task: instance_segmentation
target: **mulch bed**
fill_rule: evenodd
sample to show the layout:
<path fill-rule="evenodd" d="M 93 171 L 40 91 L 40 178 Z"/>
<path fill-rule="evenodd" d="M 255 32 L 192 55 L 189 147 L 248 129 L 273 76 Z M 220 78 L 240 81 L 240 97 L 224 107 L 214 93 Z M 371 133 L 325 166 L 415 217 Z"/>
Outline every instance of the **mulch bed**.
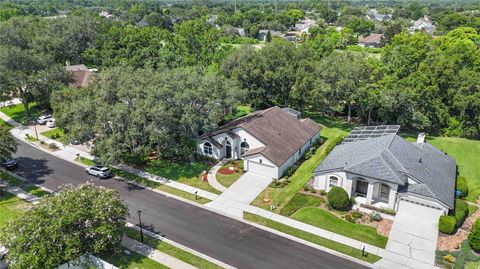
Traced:
<path fill-rule="evenodd" d="M 224 175 L 234 174 L 235 172 L 235 170 L 232 170 L 228 168 L 221 168 L 216 172 Z"/>

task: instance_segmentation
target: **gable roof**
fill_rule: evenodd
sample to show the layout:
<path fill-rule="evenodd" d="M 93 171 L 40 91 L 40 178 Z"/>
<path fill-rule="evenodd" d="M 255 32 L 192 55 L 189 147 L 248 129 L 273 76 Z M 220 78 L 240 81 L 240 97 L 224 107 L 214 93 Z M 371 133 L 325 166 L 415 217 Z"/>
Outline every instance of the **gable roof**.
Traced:
<path fill-rule="evenodd" d="M 216 129 L 201 136 L 200 139 L 204 139 L 219 134 L 227 132 L 240 127 L 259 140 L 265 145 L 265 147 L 249 149 L 243 156 L 250 156 L 256 154 L 261 154 L 279 167 L 294 154 L 314 136 L 320 132 L 320 125 L 309 119 L 298 120 L 289 113 L 276 106 L 270 108 L 252 113 L 248 115 L 232 121 Z"/>
<path fill-rule="evenodd" d="M 83 87 L 88 85 L 88 81 L 90 77 L 92 72 L 83 64 L 75 65 L 69 65 L 65 66 L 65 70 L 71 73 L 73 81 L 70 85 L 77 87 Z"/>
<path fill-rule="evenodd" d="M 360 39 L 359 42 L 360 43 L 381 43 L 381 41 L 383 34 L 377 34 L 373 33 L 365 37 Z"/>
<path fill-rule="evenodd" d="M 452 209 L 454 205 L 454 195 L 456 172 L 456 161 L 449 156 L 427 143 L 409 143 L 396 134 L 389 134 L 384 136 L 342 144 L 334 148 L 315 170 L 314 174 L 321 174 L 325 172 L 339 170 L 400 185 L 399 192 L 408 192 L 435 198 Z M 418 182 L 418 184 L 408 184 L 408 177 Z"/>

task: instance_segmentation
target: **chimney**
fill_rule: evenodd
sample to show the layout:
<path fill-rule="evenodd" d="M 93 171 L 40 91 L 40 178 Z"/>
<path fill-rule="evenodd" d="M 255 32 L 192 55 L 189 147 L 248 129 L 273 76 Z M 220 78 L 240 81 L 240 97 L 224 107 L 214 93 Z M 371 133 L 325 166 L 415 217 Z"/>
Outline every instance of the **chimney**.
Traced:
<path fill-rule="evenodd" d="M 417 143 L 424 143 L 425 141 L 425 133 L 419 133 L 417 139 Z"/>

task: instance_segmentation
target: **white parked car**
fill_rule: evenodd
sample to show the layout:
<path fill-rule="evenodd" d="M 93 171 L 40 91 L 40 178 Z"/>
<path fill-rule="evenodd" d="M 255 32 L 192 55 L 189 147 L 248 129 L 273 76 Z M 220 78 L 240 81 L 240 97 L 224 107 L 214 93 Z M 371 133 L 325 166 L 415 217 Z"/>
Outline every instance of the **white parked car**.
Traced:
<path fill-rule="evenodd" d="M 48 120 L 49 121 L 51 118 L 52 120 L 52 115 L 50 114 L 46 114 L 41 116 L 37 119 L 37 123 L 40 124 L 46 124 Z"/>
<path fill-rule="evenodd" d="M 56 124 L 55 126 L 55 119 L 52 118 L 48 120 L 46 124 L 47 127 L 51 128 L 55 128 Z"/>
<path fill-rule="evenodd" d="M 91 167 L 87 167 L 85 170 L 87 174 L 95 176 L 101 178 L 107 178 L 111 176 L 112 175 L 110 170 L 108 167 L 100 166 L 89 166 Z"/>

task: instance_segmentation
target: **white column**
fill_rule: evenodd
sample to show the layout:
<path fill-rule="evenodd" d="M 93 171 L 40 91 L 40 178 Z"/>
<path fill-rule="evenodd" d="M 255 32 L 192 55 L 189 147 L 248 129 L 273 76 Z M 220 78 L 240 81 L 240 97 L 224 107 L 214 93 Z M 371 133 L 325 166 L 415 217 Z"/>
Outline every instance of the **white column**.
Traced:
<path fill-rule="evenodd" d="M 393 211 L 395 206 L 397 194 L 396 188 L 390 188 L 389 195 L 388 203 L 388 207 L 389 209 L 393 209 Z"/>
<path fill-rule="evenodd" d="M 372 201 L 373 194 L 374 188 L 374 184 L 369 182 L 368 185 L 366 201 L 366 204 L 371 205 Z"/>

